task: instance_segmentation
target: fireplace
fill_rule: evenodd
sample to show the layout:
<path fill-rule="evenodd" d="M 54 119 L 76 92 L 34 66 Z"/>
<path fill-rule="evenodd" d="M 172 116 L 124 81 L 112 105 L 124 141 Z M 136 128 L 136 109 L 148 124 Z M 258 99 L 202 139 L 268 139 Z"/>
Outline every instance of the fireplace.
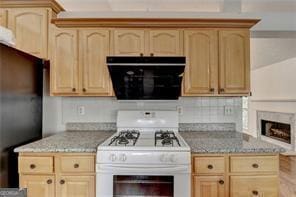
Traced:
<path fill-rule="evenodd" d="M 261 120 L 261 135 L 277 140 L 281 141 L 285 143 L 291 144 L 291 125 L 289 124 L 278 122 L 271 121 L 267 120 Z"/>
<path fill-rule="evenodd" d="M 258 137 L 264 140 L 277 145 L 281 146 L 286 149 L 289 150 L 295 151 L 296 149 L 295 144 L 296 140 L 295 135 L 295 130 L 296 126 L 295 121 L 295 114 L 293 113 L 274 112 L 262 111 L 257 111 L 257 121 Z"/>

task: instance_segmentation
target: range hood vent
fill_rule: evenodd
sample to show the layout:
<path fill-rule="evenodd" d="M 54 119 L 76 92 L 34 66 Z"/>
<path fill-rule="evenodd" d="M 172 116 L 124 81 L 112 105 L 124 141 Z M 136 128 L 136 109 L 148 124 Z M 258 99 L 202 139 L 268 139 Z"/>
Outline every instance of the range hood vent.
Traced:
<path fill-rule="evenodd" d="M 107 58 L 108 69 L 110 73 L 115 94 L 118 100 L 174 100 L 178 99 L 181 93 L 181 85 L 186 61 L 185 57 L 138 57 L 140 56 L 134 57 L 111 56 Z"/>

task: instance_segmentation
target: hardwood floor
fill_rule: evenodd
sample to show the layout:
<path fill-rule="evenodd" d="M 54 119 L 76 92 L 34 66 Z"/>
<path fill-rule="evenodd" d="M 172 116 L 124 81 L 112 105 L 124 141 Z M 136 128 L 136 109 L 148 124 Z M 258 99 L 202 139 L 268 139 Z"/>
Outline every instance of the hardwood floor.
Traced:
<path fill-rule="evenodd" d="M 285 156 L 281 155 L 280 158 L 280 197 L 296 197 L 296 156 Z"/>

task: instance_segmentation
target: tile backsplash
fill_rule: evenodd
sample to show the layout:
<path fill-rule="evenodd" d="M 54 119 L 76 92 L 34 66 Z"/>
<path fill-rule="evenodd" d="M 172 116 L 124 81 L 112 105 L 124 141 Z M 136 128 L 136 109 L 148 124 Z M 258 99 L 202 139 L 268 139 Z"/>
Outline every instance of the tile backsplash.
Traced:
<path fill-rule="evenodd" d="M 175 110 L 180 109 L 180 123 L 236 123 L 236 130 L 241 131 L 242 129 L 242 97 L 203 97 L 181 98 L 176 101 L 119 101 L 114 98 L 96 98 L 92 97 L 88 98 L 80 98 L 62 97 L 62 124 L 74 122 L 116 122 L 116 112 L 119 110 Z M 80 115 L 79 110 L 82 106 L 84 109 L 84 115 Z"/>

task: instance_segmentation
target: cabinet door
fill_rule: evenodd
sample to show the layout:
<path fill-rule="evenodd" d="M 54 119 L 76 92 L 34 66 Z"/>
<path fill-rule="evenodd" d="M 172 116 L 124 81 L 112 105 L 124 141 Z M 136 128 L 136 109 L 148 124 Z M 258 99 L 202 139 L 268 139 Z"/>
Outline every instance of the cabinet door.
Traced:
<path fill-rule="evenodd" d="M 24 175 L 20 176 L 20 187 L 23 188 L 27 188 L 27 191 L 28 197 L 54 197 L 55 195 L 55 183 L 54 176 L 46 175 Z"/>
<path fill-rule="evenodd" d="M 193 196 L 196 197 L 224 197 L 225 195 L 225 188 L 224 177 L 222 176 L 194 176 L 193 179 Z"/>
<path fill-rule="evenodd" d="M 7 23 L 7 11 L 5 9 L 1 8 L 0 9 L 0 26 L 2 26 L 6 27 Z"/>
<path fill-rule="evenodd" d="M 113 45 L 114 51 L 114 55 L 123 56 L 138 56 L 145 53 L 145 32 L 144 30 L 126 29 L 117 29 L 119 30 L 114 30 L 114 47 Z"/>
<path fill-rule="evenodd" d="M 213 30 L 189 30 L 184 32 L 185 42 L 185 46 L 186 66 L 184 78 L 184 87 L 183 94 L 191 96 L 205 94 L 213 94 L 218 92 L 217 88 L 218 82 L 218 35 L 217 31 Z"/>
<path fill-rule="evenodd" d="M 60 176 L 57 181 L 57 197 L 95 197 L 95 177 L 93 176 Z"/>
<path fill-rule="evenodd" d="M 277 176 L 231 176 L 230 180 L 230 197 L 278 197 L 278 180 Z"/>
<path fill-rule="evenodd" d="M 182 54 L 181 33 L 179 30 L 152 30 L 150 31 L 149 32 L 149 41 L 148 45 L 149 45 L 148 55 L 163 56 L 181 56 Z"/>
<path fill-rule="evenodd" d="M 8 28 L 14 32 L 16 39 L 16 47 L 21 50 L 25 51 L 36 56 L 43 58 L 47 58 L 47 54 L 48 24 L 48 13 L 47 9 L 41 8 L 12 8 L 14 9 L 9 9 L 8 14 Z"/>
<path fill-rule="evenodd" d="M 107 96 L 112 94 L 111 86 L 111 82 L 108 71 L 106 63 L 106 58 L 109 54 L 110 49 L 109 38 L 109 30 L 93 30 L 90 29 L 86 30 L 82 30 L 79 32 L 80 38 L 80 65 L 82 68 L 82 89 L 84 94 L 97 95 L 102 95 Z"/>
<path fill-rule="evenodd" d="M 250 84 L 250 46 L 249 30 L 220 30 L 219 33 L 219 52 L 220 78 L 219 76 L 220 81 L 219 86 L 220 84 L 220 94 L 249 94 Z"/>
<path fill-rule="evenodd" d="M 67 95 L 76 94 L 79 92 L 78 87 L 78 46 L 77 31 L 69 29 L 55 29 L 53 35 L 52 45 L 53 47 L 51 53 L 51 74 L 50 78 L 51 82 L 51 93 L 56 94 Z"/>

